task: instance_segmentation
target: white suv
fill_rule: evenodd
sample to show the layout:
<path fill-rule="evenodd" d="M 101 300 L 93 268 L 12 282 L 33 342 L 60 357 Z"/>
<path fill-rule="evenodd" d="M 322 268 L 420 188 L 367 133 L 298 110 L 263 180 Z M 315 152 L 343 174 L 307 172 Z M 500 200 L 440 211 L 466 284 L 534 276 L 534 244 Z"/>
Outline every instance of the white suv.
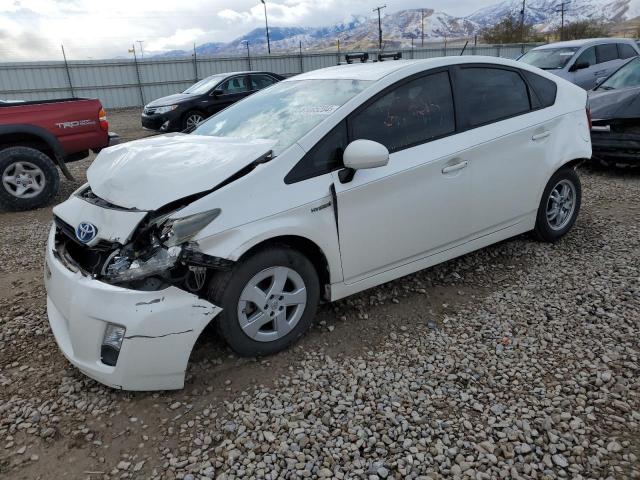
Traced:
<path fill-rule="evenodd" d="M 191 134 L 171 134 L 135 141 L 103 150 L 88 171 L 88 183 L 54 209 L 55 219 L 48 241 L 45 276 L 50 326 L 64 355 L 85 374 L 111 386 L 133 390 L 182 388 L 190 351 L 201 332 L 212 321 L 233 350 L 248 357 L 275 353 L 300 338 L 311 325 L 319 301 L 333 301 L 530 230 L 543 240 L 554 241 L 571 229 L 580 209 L 581 187 L 573 166 L 592 155 L 584 89 L 525 64 L 490 57 L 450 57 L 426 60 L 352 64 L 318 70 L 287 79 L 243 100 L 207 120 Z"/>

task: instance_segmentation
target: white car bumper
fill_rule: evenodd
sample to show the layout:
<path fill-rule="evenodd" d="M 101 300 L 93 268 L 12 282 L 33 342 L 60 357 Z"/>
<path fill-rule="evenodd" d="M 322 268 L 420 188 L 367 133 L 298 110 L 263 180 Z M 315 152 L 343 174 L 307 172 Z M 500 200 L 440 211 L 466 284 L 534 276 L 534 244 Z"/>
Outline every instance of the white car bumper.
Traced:
<path fill-rule="evenodd" d="M 45 282 L 47 293 L 47 309 L 50 325 L 58 345 L 67 359 L 86 375 L 108 386 L 128 390 L 151 390 L 178 389 L 183 387 L 185 372 L 191 351 L 202 330 L 222 309 L 176 287 L 171 287 L 158 291 L 139 291 L 122 288 L 101 282 L 69 269 L 61 262 L 54 251 L 55 228 L 51 229 L 46 253 Z M 101 362 L 101 346 L 107 322 L 126 327 L 126 331 L 116 366 L 109 366 Z"/>

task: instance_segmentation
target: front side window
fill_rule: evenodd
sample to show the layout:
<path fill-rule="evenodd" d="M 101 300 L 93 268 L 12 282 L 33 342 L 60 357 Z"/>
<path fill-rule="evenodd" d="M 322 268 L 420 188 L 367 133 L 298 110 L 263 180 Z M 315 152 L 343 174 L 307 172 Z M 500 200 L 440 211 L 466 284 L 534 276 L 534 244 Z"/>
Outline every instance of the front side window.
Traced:
<path fill-rule="evenodd" d="M 247 90 L 246 77 L 243 76 L 239 77 L 234 77 L 226 81 L 221 84 L 220 89 L 226 94 L 232 94 L 246 92 Z"/>
<path fill-rule="evenodd" d="M 597 63 L 602 63 L 618 59 L 618 51 L 616 45 L 612 43 L 610 44 L 604 44 L 596 46 L 596 51 Z"/>
<path fill-rule="evenodd" d="M 291 80 L 279 82 L 268 88 L 249 96 L 211 117 L 200 125 L 192 134 L 238 138 L 250 140 L 261 139 L 270 139 L 276 141 L 273 151 L 277 155 L 296 142 L 336 110 L 371 84 L 371 81 L 351 80 L 332 80 Z"/>
<path fill-rule="evenodd" d="M 544 48 L 546 49 L 532 50 L 523 55 L 519 60 L 523 62 L 542 69 L 549 70 L 562 69 L 575 54 L 578 48 Z"/>
<path fill-rule="evenodd" d="M 580 54 L 575 63 L 576 66 L 580 64 L 584 65 L 589 66 L 595 65 L 597 63 L 596 56 L 596 52 L 595 47 L 589 47 L 584 51 Z"/>
<path fill-rule="evenodd" d="M 352 116 L 349 121 L 353 139 L 368 139 L 384 144 L 391 153 L 455 131 L 455 120 L 451 88 L 448 73 L 440 72 L 415 79 L 400 86 L 385 94 Z"/>
<path fill-rule="evenodd" d="M 224 79 L 224 75 L 215 75 L 206 78 L 198 82 L 185 90 L 183 93 L 198 95 L 207 93 L 212 89 Z"/>
<path fill-rule="evenodd" d="M 530 111 L 530 104 L 527 86 L 520 75 L 516 71 L 487 67 L 467 67 L 460 69 L 456 77 L 457 87 L 456 100 L 459 104 L 467 127 L 473 127 L 507 118 Z"/>
<path fill-rule="evenodd" d="M 597 88 L 597 90 L 611 90 L 632 87 L 640 87 L 640 58 L 636 58 L 630 61 L 617 71 Z"/>

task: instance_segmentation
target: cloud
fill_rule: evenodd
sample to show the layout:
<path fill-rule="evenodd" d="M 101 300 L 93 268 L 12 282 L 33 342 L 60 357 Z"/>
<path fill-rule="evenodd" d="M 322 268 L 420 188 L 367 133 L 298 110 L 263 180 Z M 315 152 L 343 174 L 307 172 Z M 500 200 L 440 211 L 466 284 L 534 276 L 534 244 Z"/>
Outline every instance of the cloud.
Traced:
<path fill-rule="evenodd" d="M 60 44 L 64 44 L 70 59 L 99 58 L 125 56 L 133 43 L 140 40 L 145 42 L 145 50 L 163 51 L 178 48 L 190 48 L 193 42 L 228 42 L 254 28 L 264 28 L 264 8 L 259 0 L 190 0 L 186 2 L 172 2 L 153 0 L 0 0 L 0 30 L 5 39 L 0 39 L 0 57 L 4 60 L 59 58 Z M 328 26 L 348 19 L 353 15 L 374 17 L 371 0 L 266 0 L 270 26 Z M 464 15 L 498 0 L 430 0 L 428 7 L 455 15 Z M 407 8 L 425 7 L 424 0 L 387 0 L 387 13 Z"/>

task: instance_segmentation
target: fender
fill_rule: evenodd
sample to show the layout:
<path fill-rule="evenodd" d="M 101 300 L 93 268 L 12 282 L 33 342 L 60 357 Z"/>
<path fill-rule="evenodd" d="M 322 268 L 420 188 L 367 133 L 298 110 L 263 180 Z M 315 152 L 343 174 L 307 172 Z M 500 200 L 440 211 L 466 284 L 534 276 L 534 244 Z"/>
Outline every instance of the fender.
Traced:
<path fill-rule="evenodd" d="M 75 181 L 75 179 L 68 169 L 64 160 L 65 153 L 58 139 L 52 133 L 41 127 L 27 124 L 12 124 L 10 125 L 0 125 L 0 137 L 12 134 L 27 134 L 36 137 L 44 142 L 54 153 L 54 160 L 59 166 L 64 175 L 71 181 Z"/>

